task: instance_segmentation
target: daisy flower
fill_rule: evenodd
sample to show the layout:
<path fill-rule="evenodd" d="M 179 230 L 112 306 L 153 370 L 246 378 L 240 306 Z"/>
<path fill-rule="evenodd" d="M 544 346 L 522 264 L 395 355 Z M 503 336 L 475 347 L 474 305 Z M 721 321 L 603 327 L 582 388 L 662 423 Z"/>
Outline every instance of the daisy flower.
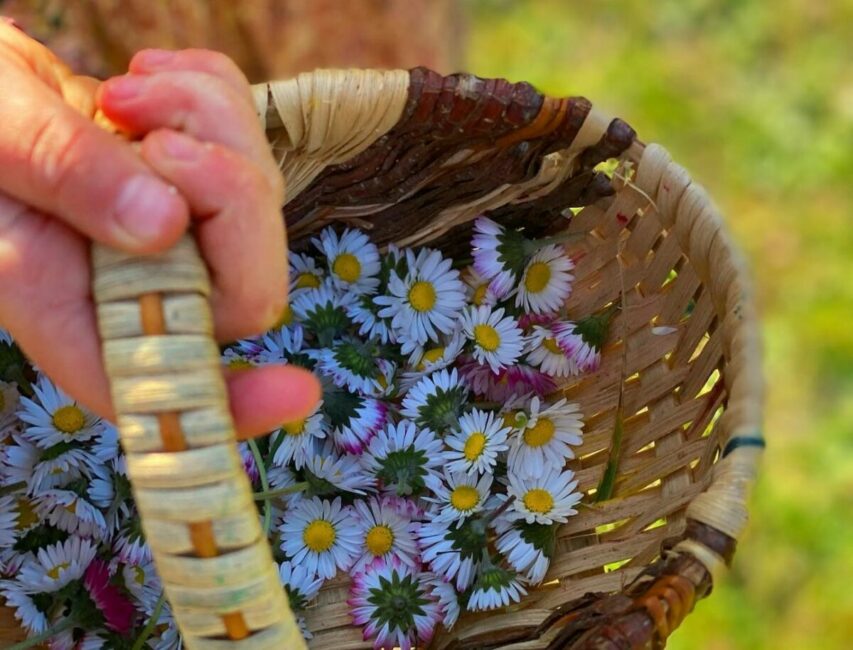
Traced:
<path fill-rule="evenodd" d="M 123 635 L 128 634 L 132 629 L 135 617 L 134 607 L 130 600 L 125 596 L 123 591 L 110 582 L 110 575 L 107 563 L 97 557 L 89 565 L 83 577 L 83 584 L 92 601 L 104 617 L 104 626 L 108 629 Z"/>
<path fill-rule="evenodd" d="M 152 556 L 150 548 L 145 541 L 139 516 L 125 520 L 121 529 L 113 542 L 113 553 L 120 562 L 133 565 L 141 565 L 151 561 Z"/>
<path fill-rule="evenodd" d="M 339 490 L 363 495 L 365 491 L 373 488 L 374 480 L 363 470 L 358 457 L 352 454 L 340 454 L 329 439 L 321 443 L 315 443 L 313 452 L 307 455 L 303 468 L 306 475 L 305 479 L 309 484 L 309 493 L 316 495 L 324 495 L 333 494 Z"/>
<path fill-rule="evenodd" d="M 388 407 L 385 403 L 372 397 L 364 397 L 341 391 L 324 391 L 323 410 L 333 428 L 332 432 L 334 440 L 341 449 L 354 454 L 361 454 L 379 430 L 384 426 L 387 419 Z"/>
<path fill-rule="evenodd" d="M 516 295 L 515 306 L 536 314 L 555 314 L 560 310 L 571 293 L 574 276 L 569 272 L 575 267 L 564 248 L 558 245 L 548 245 L 538 250 L 530 259 L 525 267 Z"/>
<path fill-rule="evenodd" d="M 459 356 L 466 341 L 458 325 L 451 334 L 440 337 L 440 341 L 429 341 L 426 345 L 416 347 L 409 356 L 409 363 L 413 370 L 402 373 L 400 385 L 403 390 L 408 390 L 422 378 L 438 370 L 446 368 L 455 362 Z"/>
<path fill-rule="evenodd" d="M 440 433 L 457 426 L 467 399 L 468 390 L 460 383 L 457 371 L 443 369 L 421 379 L 410 389 L 403 400 L 401 407 L 402 415 L 424 426 Z"/>
<path fill-rule="evenodd" d="M 36 605 L 31 595 L 26 592 L 17 582 L 4 581 L 0 595 L 5 601 L 6 606 L 13 608 L 15 617 L 25 629 L 34 635 L 44 633 L 48 627 L 48 620 L 44 613 Z"/>
<path fill-rule="evenodd" d="M 294 315 L 302 325 L 322 339 L 324 344 L 328 344 L 349 326 L 351 320 L 347 314 L 346 306 L 352 301 L 352 297 L 340 297 L 328 284 L 323 284 L 320 288 L 305 290 L 292 298 L 291 308 Z"/>
<path fill-rule="evenodd" d="M 554 333 L 548 327 L 534 326 L 526 341 L 526 362 L 552 377 L 567 377 L 577 373 L 577 367 L 570 355 L 566 353 L 560 345 Z"/>
<path fill-rule="evenodd" d="M 418 531 L 419 545 L 422 550 L 421 560 L 429 565 L 432 571 L 445 581 L 453 581 L 458 591 L 463 592 L 471 585 L 487 544 L 486 531 L 486 524 L 478 518 L 468 518 L 457 527 L 448 527 L 446 523 L 429 520 L 423 522 Z"/>
<path fill-rule="evenodd" d="M 65 542 L 61 542 L 38 549 L 36 555 L 23 565 L 18 578 L 25 591 L 32 593 L 55 592 L 63 587 L 73 580 L 80 579 L 96 554 L 96 546 L 89 540 L 72 535 Z"/>
<path fill-rule="evenodd" d="M 544 469 L 552 468 L 559 470 L 565 465 L 566 459 L 575 458 L 571 445 L 579 445 L 582 441 L 582 430 L 583 424 L 577 404 L 569 402 L 564 398 L 551 405 L 543 404 L 538 397 L 534 395 L 523 415 L 524 423 L 519 434 L 513 437 L 510 444 L 508 463 L 513 472 L 523 476 L 531 476 L 541 474 Z"/>
<path fill-rule="evenodd" d="M 462 278 L 467 287 L 467 297 L 470 303 L 476 306 L 493 305 L 497 302 L 497 297 L 490 288 L 490 280 L 480 275 L 473 266 L 469 266 L 463 271 Z"/>
<path fill-rule="evenodd" d="M 459 278 L 459 272 L 451 268 L 451 260 L 444 258 L 439 251 L 423 248 L 416 255 L 407 249 L 408 272 L 404 278 L 391 274 L 388 284 L 388 295 L 374 297 L 374 302 L 381 307 L 377 316 L 391 319 L 391 325 L 402 345 L 403 352 L 407 353 L 416 345 L 422 345 L 429 340 L 438 338 L 438 333 L 452 330 L 459 311 L 465 304 L 464 284 Z"/>
<path fill-rule="evenodd" d="M 422 581 L 422 576 L 412 568 L 395 558 L 386 561 L 380 557 L 353 578 L 348 602 L 354 624 L 364 626 L 364 641 L 372 639 L 376 649 L 425 647 L 431 639 L 435 628 L 441 616 L 440 605 L 427 584 Z"/>
<path fill-rule="evenodd" d="M 319 288 L 323 282 L 325 273 L 324 269 L 319 267 L 313 257 L 302 253 L 290 252 L 288 258 L 290 269 L 289 277 L 290 279 L 290 295 L 292 296 L 301 290 Z"/>
<path fill-rule="evenodd" d="M 25 431 L 26 438 L 42 448 L 48 448 L 62 442 L 78 442 L 92 439 L 99 431 L 100 419 L 66 395 L 42 375 L 33 387 L 36 399 L 21 398 L 21 408 L 18 414 L 21 420 L 29 424 Z"/>
<path fill-rule="evenodd" d="M 555 550 L 557 525 L 552 525 L 537 523 L 527 523 L 521 520 L 513 521 L 500 516 L 494 524 L 498 535 L 495 547 L 517 573 L 522 574 L 531 583 L 535 585 L 541 583 L 545 576 Z"/>
<path fill-rule="evenodd" d="M 310 601 L 316 597 L 324 583 L 323 579 L 310 572 L 303 566 L 286 560 L 279 565 L 279 576 L 288 596 L 290 606 L 293 611 L 302 611 Z"/>
<path fill-rule="evenodd" d="M 473 344 L 472 356 L 481 364 L 488 364 L 492 371 L 496 373 L 501 369 L 514 364 L 522 353 L 524 342 L 523 334 L 512 317 L 504 317 L 504 308 L 494 310 L 488 306 L 468 308 L 463 314 L 461 322 L 466 336 Z"/>
<path fill-rule="evenodd" d="M 116 427 L 107 421 L 101 420 L 99 431 L 94 440 L 94 442 L 90 443 L 89 450 L 96 459 L 102 463 L 107 463 L 118 457 L 120 451 L 118 431 Z"/>
<path fill-rule="evenodd" d="M 576 369 L 576 373 L 581 373 L 595 371 L 599 367 L 601 359 L 601 350 L 608 334 L 610 322 L 616 309 L 612 307 L 603 313 L 591 316 L 576 322 L 557 322 L 552 327 L 557 343 L 571 361 Z"/>
<path fill-rule="evenodd" d="M 33 494 L 62 485 L 83 477 L 88 477 L 92 467 L 98 464 L 96 459 L 89 453 L 68 443 L 61 444 L 43 451 L 23 438 L 21 434 L 12 435 L 14 443 L 5 447 L 5 485 L 23 482 L 27 484 L 27 493 Z"/>
<path fill-rule="evenodd" d="M 337 498 L 332 502 L 314 497 L 299 500 L 294 503 L 280 529 L 282 536 L 281 548 L 294 564 L 302 565 L 308 571 L 325 579 L 333 578 L 337 569 L 346 570 L 352 565 L 359 548 L 358 532 L 353 524 L 351 507 L 342 507 L 341 499 Z"/>
<path fill-rule="evenodd" d="M 472 611 L 485 611 L 507 606 L 511 603 L 520 601 L 527 592 L 523 585 L 519 581 L 515 572 L 507 570 L 495 565 L 483 567 L 479 573 L 472 592 L 467 603 L 467 610 Z"/>
<path fill-rule="evenodd" d="M 528 523 L 551 524 L 555 522 L 565 523 L 569 516 L 576 514 L 574 507 L 580 500 L 582 496 L 576 489 L 577 483 L 571 470 L 562 471 L 552 468 L 545 472 L 540 472 L 538 476 L 523 478 L 512 472 L 509 473 L 509 483 L 506 496 L 515 497 L 505 516 L 511 520 L 522 519 Z"/>
<path fill-rule="evenodd" d="M 304 332 L 301 325 L 296 324 L 290 327 L 286 326 L 275 328 L 264 334 L 259 343 L 258 360 L 263 363 L 290 363 L 293 357 L 302 351 L 304 340 Z"/>
<path fill-rule="evenodd" d="M 378 274 L 380 269 L 380 261 L 378 249 L 363 232 L 347 229 L 340 236 L 330 227 L 322 231 L 319 238 L 314 238 L 312 242 L 324 256 L 327 261 L 331 277 L 336 287 L 352 294 L 371 294 L 375 292 L 379 284 Z"/>
<path fill-rule="evenodd" d="M 438 510 L 432 521 L 450 523 L 455 525 L 482 510 L 489 495 L 493 477 L 490 473 L 486 473 L 481 476 L 464 472 L 449 472 L 446 468 L 442 478 L 436 475 L 427 478 L 427 484 L 433 494 L 425 499 L 438 504 Z"/>
<path fill-rule="evenodd" d="M 362 295 L 356 300 L 348 304 L 345 311 L 350 319 L 359 326 L 358 331 L 359 335 L 383 343 L 396 343 L 396 337 L 393 333 L 389 319 L 379 317 L 377 304 L 375 305 L 371 296 Z"/>
<path fill-rule="evenodd" d="M 273 452 L 273 463 L 282 466 L 292 462 L 297 469 L 303 466 L 314 448 L 314 441 L 326 438 L 329 430 L 329 424 L 323 413 L 319 410 L 322 406 L 322 402 L 315 413 L 306 418 L 284 423 L 277 432 L 273 433 L 270 442 L 270 448 Z"/>
<path fill-rule="evenodd" d="M 0 328 L 0 343 L 2 343 L 10 346 L 14 344 L 13 339 L 11 335 L 7 330 Z"/>
<path fill-rule="evenodd" d="M 316 368 L 318 372 L 330 378 L 335 385 L 351 392 L 375 396 L 382 393 L 389 386 L 383 369 L 387 370 L 387 365 L 380 366 L 380 361 L 385 365 L 385 360 L 380 358 L 379 349 L 374 343 L 355 340 L 340 340 L 330 347 L 316 351 L 313 355 L 317 363 Z"/>
<path fill-rule="evenodd" d="M 472 242 L 474 262 L 474 268 L 481 278 L 489 280 L 489 289 L 499 300 L 507 297 L 515 287 L 525 267 L 527 241 L 518 231 L 508 230 L 489 218 L 482 216 L 475 220 Z"/>
<path fill-rule="evenodd" d="M 425 490 L 427 476 L 435 474 L 441 462 L 442 443 L 430 429 L 425 428 L 419 429 L 412 421 L 402 420 L 395 425 L 390 424 L 380 431 L 371 441 L 367 451 L 362 457 L 362 464 L 371 475 L 375 476 L 385 493 L 401 496 L 418 495 Z"/>
<path fill-rule="evenodd" d="M 101 538 L 107 535 L 107 526 L 102 512 L 97 508 L 74 492 L 69 490 L 52 489 L 41 493 L 35 499 L 37 513 L 43 519 L 58 529 L 84 537 Z"/>
<path fill-rule="evenodd" d="M 444 439 L 448 449 L 443 455 L 450 472 L 491 473 L 497 461 L 497 453 L 508 450 L 507 437 L 511 429 L 507 427 L 491 412 L 475 409 L 459 418 L 459 429 Z"/>
<path fill-rule="evenodd" d="M 442 616 L 441 622 L 444 627 L 448 631 L 452 629 L 458 619 L 460 612 L 460 605 L 458 595 L 452 584 L 443 580 L 435 574 L 427 573 L 422 581 L 431 587 L 433 595 L 437 598 L 440 607 Z"/>
<path fill-rule="evenodd" d="M 378 557 L 387 560 L 393 558 L 415 569 L 419 564 L 417 557 L 418 550 L 415 540 L 415 534 L 418 524 L 402 514 L 396 502 L 401 500 L 393 497 L 373 498 L 367 500 L 359 500 L 354 503 L 354 521 L 359 533 L 360 547 L 360 555 L 351 569 L 351 573 L 355 574 L 363 570 Z"/>

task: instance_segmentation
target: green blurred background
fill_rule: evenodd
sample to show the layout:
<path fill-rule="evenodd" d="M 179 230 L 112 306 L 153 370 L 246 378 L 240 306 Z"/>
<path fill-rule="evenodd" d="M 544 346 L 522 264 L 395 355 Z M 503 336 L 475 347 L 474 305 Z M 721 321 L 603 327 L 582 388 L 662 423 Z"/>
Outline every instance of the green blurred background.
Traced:
<path fill-rule="evenodd" d="M 853 327 L 853 23 L 853 3 L 842 0 L 688 0 L 596 2 L 480 0 L 465 3 L 470 15 L 465 67 L 481 75 L 525 79 L 550 94 L 583 94 L 609 113 L 628 120 L 644 140 L 662 143 L 714 196 L 752 267 L 763 324 L 768 388 L 766 427 L 768 448 L 752 504 L 752 521 L 727 578 L 668 642 L 671 649 L 840 649 L 853 647 Z"/>
<path fill-rule="evenodd" d="M 853 644 L 853 226 L 853 0 L 408 0 L 122 0 L 0 0 L 0 8 L 54 48 L 77 70 L 101 76 L 123 71 L 131 54 L 142 47 L 208 46 L 228 52 L 256 82 L 320 66 L 405 67 L 424 63 L 447 73 L 461 67 L 481 75 L 529 81 L 550 94 L 585 94 L 607 113 L 625 118 L 645 141 L 661 142 L 715 198 L 752 267 L 764 329 L 768 386 L 766 433 L 769 446 L 752 503 L 752 521 L 730 573 L 669 641 L 673 650 L 848 649 Z"/>

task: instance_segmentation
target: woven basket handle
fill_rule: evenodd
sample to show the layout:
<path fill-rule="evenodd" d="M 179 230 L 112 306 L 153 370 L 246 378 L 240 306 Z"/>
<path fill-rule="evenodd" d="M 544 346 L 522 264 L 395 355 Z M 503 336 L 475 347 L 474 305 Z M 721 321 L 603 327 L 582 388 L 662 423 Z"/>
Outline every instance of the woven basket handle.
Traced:
<path fill-rule="evenodd" d="M 305 648 L 304 641 L 289 607 L 265 537 L 261 529 L 250 486 L 235 446 L 235 437 L 208 300 L 211 282 L 192 236 L 185 235 L 175 247 L 164 254 L 136 257 L 94 244 L 92 252 L 95 297 L 104 358 L 130 478 L 148 542 L 187 648 Z"/>

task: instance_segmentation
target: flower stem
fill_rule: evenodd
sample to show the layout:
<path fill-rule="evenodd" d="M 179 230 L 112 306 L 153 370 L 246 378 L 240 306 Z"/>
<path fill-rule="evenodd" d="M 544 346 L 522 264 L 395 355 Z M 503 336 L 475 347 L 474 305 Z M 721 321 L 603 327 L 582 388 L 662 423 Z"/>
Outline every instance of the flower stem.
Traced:
<path fill-rule="evenodd" d="M 265 465 L 259 449 L 255 440 L 250 438 L 248 445 L 251 451 L 258 470 L 262 489 L 262 493 L 269 491 L 269 483 Z M 271 527 L 271 518 L 272 514 L 268 498 L 264 502 L 264 515 L 263 526 L 264 534 L 267 535 Z"/>
<path fill-rule="evenodd" d="M 165 603 L 165 591 L 163 591 L 160 596 L 148 621 L 139 636 L 135 641 L 131 649 L 132 650 L 142 650 L 146 641 L 151 634 L 158 621 L 164 605 Z"/>
<path fill-rule="evenodd" d="M 269 500 L 276 497 L 301 492 L 307 489 L 309 485 L 307 481 L 305 482 L 300 482 L 288 487 L 271 490 L 255 493 L 253 498 L 257 501 L 264 500 Z"/>
<path fill-rule="evenodd" d="M 37 635 L 24 640 L 7 648 L 6 650 L 23 650 L 34 647 L 64 631 L 71 628 L 76 624 L 73 618 L 65 618 L 53 627 Z"/>

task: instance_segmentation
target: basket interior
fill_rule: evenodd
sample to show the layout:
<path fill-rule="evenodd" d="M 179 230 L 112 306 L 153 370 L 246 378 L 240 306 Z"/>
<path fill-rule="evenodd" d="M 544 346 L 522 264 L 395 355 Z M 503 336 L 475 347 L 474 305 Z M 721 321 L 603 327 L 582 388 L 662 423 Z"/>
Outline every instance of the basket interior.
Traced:
<path fill-rule="evenodd" d="M 469 244 L 472 219 L 483 211 L 500 223 L 522 227 L 537 236 L 566 231 L 573 235 L 565 246 L 576 264 L 574 290 L 567 304 L 569 318 L 582 317 L 614 304 L 620 307 L 611 326 L 600 369 L 560 387 L 564 396 L 579 403 L 585 419 L 584 442 L 568 466 L 576 472 L 586 505 L 560 529 L 557 550 L 544 584 L 510 610 L 463 616 L 451 634 L 440 636 L 435 645 L 468 647 L 501 631 L 504 636 L 537 628 L 557 609 L 589 592 L 617 592 L 659 556 L 663 540 L 685 533 L 687 505 L 711 483 L 711 471 L 728 437 L 723 411 L 727 400 L 726 329 L 721 324 L 727 296 L 708 281 L 709 242 L 691 242 L 691 230 L 675 217 L 689 180 L 672 187 L 660 179 L 659 147 L 650 152 L 622 120 L 602 121 L 583 98 L 548 99 L 523 83 L 508 88 L 502 118 L 479 132 L 471 115 L 488 109 L 488 97 L 469 101 L 451 126 L 453 111 L 464 99 L 446 100 L 448 110 L 417 119 L 418 106 L 427 100 L 411 92 L 401 118 L 387 134 L 349 160 L 323 167 L 284 207 L 294 249 L 305 245 L 310 233 L 334 221 L 365 228 L 376 242 L 437 246 L 454 257 Z M 365 648 L 358 630 L 350 626 L 347 602 L 348 578 L 328 582 L 306 617 L 316 648 Z M 564 177 L 545 192 L 526 191 L 502 202 L 482 199 L 500 193 L 507 184 L 523 184 L 543 170 L 578 134 L 584 121 L 601 120 L 600 138 L 574 152 Z M 622 428 L 621 454 L 613 497 L 597 504 L 594 493 L 607 463 L 618 419 Z M 457 78 L 432 79 L 426 70 L 414 90 L 438 85 L 437 98 L 476 82 Z M 273 148 L 285 158 L 293 144 L 291 135 L 277 123 L 268 132 Z M 557 126 L 536 135 L 529 125 L 547 109 L 560 116 Z M 510 136 L 527 129 L 526 139 Z"/>

